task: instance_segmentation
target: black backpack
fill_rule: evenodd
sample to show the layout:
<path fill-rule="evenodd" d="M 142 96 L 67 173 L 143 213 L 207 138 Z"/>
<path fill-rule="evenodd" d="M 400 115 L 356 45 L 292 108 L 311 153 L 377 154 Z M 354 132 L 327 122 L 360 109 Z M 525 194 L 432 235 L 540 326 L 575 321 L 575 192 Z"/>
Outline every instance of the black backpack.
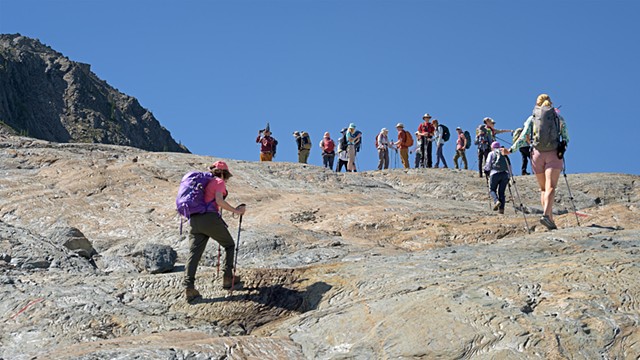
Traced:
<path fill-rule="evenodd" d="M 438 126 L 442 127 L 442 132 L 443 130 L 442 137 L 443 141 L 447 142 L 450 138 L 450 132 L 447 126 L 441 124 Z"/>

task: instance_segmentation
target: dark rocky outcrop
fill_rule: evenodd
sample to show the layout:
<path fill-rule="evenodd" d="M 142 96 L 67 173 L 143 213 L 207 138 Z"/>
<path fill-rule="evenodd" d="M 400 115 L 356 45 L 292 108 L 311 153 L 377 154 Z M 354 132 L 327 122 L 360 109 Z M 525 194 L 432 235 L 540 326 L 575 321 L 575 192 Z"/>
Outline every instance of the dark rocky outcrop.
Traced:
<path fill-rule="evenodd" d="M 90 69 L 90 65 L 73 61 L 36 40 L 17 34 L 13 35 L 1 34 L 0 39 L 0 128 L 9 128 L 18 134 L 56 142 L 77 142 L 125 145 L 153 151 L 188 152 L 187 148 L 173 140 L 169 132 L 153 117 L 152 113 L 142 107 L 135 98 L 121 93 L 99 78 Z"/>
<path fill-rule="evenodd" d="M 177 259 L 177 254 L 174 249 L 167 245 L 151 244 L 146 244 L 144 250 L 145 268 L 149 273 L 154 274 L 162 273 L 172 271 Z"/>

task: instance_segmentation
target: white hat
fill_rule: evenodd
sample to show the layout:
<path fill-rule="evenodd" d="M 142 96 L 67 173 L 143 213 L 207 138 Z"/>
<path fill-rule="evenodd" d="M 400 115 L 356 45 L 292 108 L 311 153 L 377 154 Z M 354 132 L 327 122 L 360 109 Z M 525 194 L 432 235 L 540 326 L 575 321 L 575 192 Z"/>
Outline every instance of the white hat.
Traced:
<path fill-rule="evenodd" d="M 386 128 L 382 128 L 380 132 L 388 132 L 388 129 Z"/>
<path fill-rule="evenodd" d="M 431 115 L 427 113 L 426 112 L 423 116 L 423 120 L 425 118 L 431 118 Z"/>
<path fill-rule="evenodd" d="M 404 128 L 404 124 L 402 123 L 398 123 L 396 126 L 396 128 L 401 127 L 399 128 Z"/>

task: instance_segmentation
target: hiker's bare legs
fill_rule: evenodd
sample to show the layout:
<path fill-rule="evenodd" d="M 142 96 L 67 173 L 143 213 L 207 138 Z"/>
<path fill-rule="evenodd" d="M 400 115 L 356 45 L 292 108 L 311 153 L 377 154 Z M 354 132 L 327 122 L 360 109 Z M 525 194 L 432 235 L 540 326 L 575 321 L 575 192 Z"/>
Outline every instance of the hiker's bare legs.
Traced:
<path fill-rule="evenodd" d="M 549 168 L 550 169 L 546 169 L 544 173 L 536 173 L 536 178 L 538 182 L 540 188 L 541 194 L 541 204 L 543 211 L 544 215 L 549 217 L 549 219 L 553 221 L 553 217 L 552 208 L 555 196 L 555 192 L 561 171 L 562 170 Z"/>

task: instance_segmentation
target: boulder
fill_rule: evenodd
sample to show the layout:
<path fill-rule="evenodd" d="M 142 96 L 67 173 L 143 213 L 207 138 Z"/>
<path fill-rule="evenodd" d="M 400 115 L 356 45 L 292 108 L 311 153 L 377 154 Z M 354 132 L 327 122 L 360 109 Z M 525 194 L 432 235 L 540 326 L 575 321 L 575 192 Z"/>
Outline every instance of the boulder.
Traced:
<path fill-rule="evenodd" d="M 171 247 L 167 245 L 153 244 L 147 244 L 145 247 L 143 252 L 145 260 L 145 269 L 150 273 L 154 274 L 168 272 L 173 270 L 177 257 L 176 251 Z"/>
<path fill-rule="evenodd" d="M 72 227 L 59 227 L 54 229 L 51 235 L 51 239 L 54 244 L 57 244 L 75 252 L 81 256 L 90 259 L 92 256 L 97 254 L 97 251 L 94 249 L 92 244 L 79 229 Z"/>

